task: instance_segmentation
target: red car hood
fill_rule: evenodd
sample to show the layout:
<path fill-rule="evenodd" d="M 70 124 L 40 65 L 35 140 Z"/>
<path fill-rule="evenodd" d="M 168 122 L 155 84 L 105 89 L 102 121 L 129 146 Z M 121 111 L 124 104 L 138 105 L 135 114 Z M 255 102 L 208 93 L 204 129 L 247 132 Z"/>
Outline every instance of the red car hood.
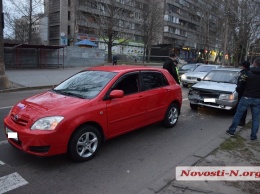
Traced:
<path fill-rule="evenodd" d="M 70 110 L 69 109 L 71 106 L 76 107 L 80 104 L 85 103 L 90 100 L 77 98 L 75 97 L 71 97 L 51 92 L 48 92 L 50 91 L 34 96 L 28 98 L 23 100 L 17 104 L 16 105 L 12 110 L 12 114 L 18 115 L 29 118 L 33 118 L 37 116 L 41 117 L 44 116 L 58 115 L 62 115 L 62 111 Z"/>

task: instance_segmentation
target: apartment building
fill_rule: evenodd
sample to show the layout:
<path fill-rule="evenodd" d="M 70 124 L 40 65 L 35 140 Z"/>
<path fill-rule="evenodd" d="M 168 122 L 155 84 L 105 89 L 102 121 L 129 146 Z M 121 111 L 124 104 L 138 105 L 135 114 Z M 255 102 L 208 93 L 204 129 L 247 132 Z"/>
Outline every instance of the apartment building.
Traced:
<path fill-rule="evenodd" d="M 218 14 L 217 11 L 221 0 L 217 2 L 210 0 L 158 0 L 158 4 L 161 4 L 164 10 L 164 16 L 157 16 L 162 18 L 163 27 L 158 40 L 154 40 L 154 43 L 161 48 L 166 47 L 168 52 L 173 51 L 178 53 L 182 59 L 193 59 L 210 51 L 209 57 L 214 58 L 219 47 L 219 42 L 216 35 L 217 31 Z M 107 49 L 105 44 L 96 32 L 96 26 L 94 16 L 103 15 L 107 14 L 107 8 L 103 2 L 108 3 L 112 1 L 99 1 L 99 3 L 93 3 L 92 1 L 76 0 L 45 0 L 45 10 L 49 18 L 49 41 L 50 45 L 73 45 L 78 41 L 84 39 L 88 39 L 98 44 L 101 49 Z M 115 0 L 117 7 L 124 6 L 124 17 L 118 19 L 118 29 L 125 28 L 125 33 L 120 33 L 123 40 L 128 33 L 134 32 L 134 36 L 125 44 L 113 47 L 113 53 L 120 54 L 133 54 L 142 55 L 143 50 L 143 46 L 142 42 L 143 38 L 142 32 L 139 27 L 143 9 L 149 2 L 149 0 Z M 120 38 L 116 41 L 120 42 Z"/>
<path fill-rule="evenodd" d="M 31 39 L 31 43 L 34 44 L 43 44 L 47 45 L 48 43 L 48 18 L 41 14 L 37 14 L 39 15 L 33 15 L 32 18 L 33 23 L 32 24 L 31 31 L 32 29 Z M 23 43 L 28 43 L 29 37 L 29 23 L 28 18 L 27 16 L 23 16 L 19 19 L 16 19 L 15 22 L 15 39 L 18 40 Z"/>
<path fill-rule="evenodd" d="M 161 45 L 163 46 L 172 48 L 172 50 L 178 53 L 180 57 L 186 59 L 190 60 L 199 57 L 203 59 L 203 55 L 208 52 L 209 61 L 214 61 L 216 54 L 220 47 L 220 43 L 217 36 L 218 30 L 217 24 L 219 20 L 219 15 L 218 9 L 222 1 L 200 0 L 164 0 L 164 27 L 161 39 L 159 40 Z"/>

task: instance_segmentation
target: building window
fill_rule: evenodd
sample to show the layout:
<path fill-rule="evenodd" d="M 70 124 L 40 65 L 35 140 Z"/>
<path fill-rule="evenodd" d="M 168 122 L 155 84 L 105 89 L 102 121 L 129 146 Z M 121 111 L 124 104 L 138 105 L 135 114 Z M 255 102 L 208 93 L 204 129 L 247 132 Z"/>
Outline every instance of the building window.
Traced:
<path fill-rule="evenodd" d="M 68 11 L 68 20 L 70 20 L 70 11 Z"/>
<path fill-rule="evenodd" d="M 71 1 L 69 0 L 68 1 L 68 6 L 72 5 L 71 4 Z"/>
<path fill-rule="evenodd" d="M 70 26 L 68 26 L 68 30 L 67 34 L 70 35 Z"/>

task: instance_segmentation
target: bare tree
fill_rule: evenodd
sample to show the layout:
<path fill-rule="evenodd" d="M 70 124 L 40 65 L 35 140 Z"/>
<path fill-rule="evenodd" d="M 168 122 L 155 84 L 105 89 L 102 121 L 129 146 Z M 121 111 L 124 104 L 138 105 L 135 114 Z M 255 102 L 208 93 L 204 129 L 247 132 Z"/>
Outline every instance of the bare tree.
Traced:
<path fill-rule="evenodd" d="M 75 0 L 75 8 L 77 12 L 77 20 L 76 18 L 77 25 L 74 26 L 77 28 L 88 28 L 89 32 L 91 29 L 95 35 L 96 33 L 108 47 L 108 62 L 112 62 L 112 46 L 124 44 L 131 39 L 133 39 L 135 34 L 141 26 L 141 11 L 138 9 L 136 9 L 136 2 L 132 0 L 123 1 L 121 2 L 117 0 Z"/>
<path fill-rule="evenodd" d="M 221 52 L 218 50 L 223 50 L 223 39 L 226 25 L 225 24 L 225 5 L 223 1 L 220 1 L 208 0 L 203 2 L 205 3 L 197 10 L 197 14 L 199 19 L 199 28 L 197 36 L 197 42 L 200 46 L 200 50 L 201 49 L 203 48 L 204 52 L 203 53 L 203 57 L 205 61 L 209 61 L 211 59 L 209 59 L 211 52 L 209 51 L 214 50 L 216 51 L 215 61 L 210 61 L 213 62 L 217 62 Z"/>
<path fill-rule="evenodd" d="M 234 61 L 235 65 L 237 65 L 243 60 L 247 60 L 250 47 L 255 42 L 259 35 L 260 17 L 259 8 L 260 6 L 260 2 L 255 0 L 230 0 L 226 1 L 225 5 L 226 15 L 225 20 L 227 24 L 225 28 L 227 32 L 226 34 L 230 34 L 225 36 L 228 40 L 225 40 L 224 50 L 226 49 L 230 54 L 231 52 L 235 56 Z"/>
<path fill-rule="evenodd" d="M 27 43 L 32 44 L 39 43 L 39 34 L 35 31 L 34 26 L 36 26 L 40 19 L 44 17 L 43 13 L 42 15 L 43 0 L 8 0 L 9 4 L 9 6 L 5 6 L 5 19 L 6 27 L 8 30 L 13 32 L 13 34 L 8 33 L 4 33 L 7 35 L 7 38 L 14 38 L 23 43 Z"/>
<path fill-rule="evenodd" d="M 157 40 L 160 33 L 162 32 L 163 28 L 163 9 L 162 5 L 158 3 L 158 0 L 149 0 L 149 3 L 144 7 L 142 15 L 143 15 L 142 25 L 143 37 L 144 46 L 143 57 L 143 64 L 146 57 L 146 51 L 147 49 L 148 53 L 147 61 L 150 62 L 151 49 L 153 44 L 153 43 L 157 43 L 156 39 Z"/>

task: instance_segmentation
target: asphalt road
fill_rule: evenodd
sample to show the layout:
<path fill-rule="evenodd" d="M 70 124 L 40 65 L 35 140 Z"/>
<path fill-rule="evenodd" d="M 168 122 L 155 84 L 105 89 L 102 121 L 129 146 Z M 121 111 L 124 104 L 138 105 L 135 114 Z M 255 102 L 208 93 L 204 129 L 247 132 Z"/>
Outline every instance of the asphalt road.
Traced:
<path fill-rule="evenodd" d="M 155 124 L 113 139 L 109 141 L 101 148 L 99 152 L 93 160 L 82 163 L 73 163 L 66 155 L 44 158 L 28 155 L 17 150 L 7 143 L 4 135 L 3 126 L 3 118 L 9 111 L 12 105 L 22 99 L 44 90 L 36 90 L 5 93 L 0 93 L 0 124 L 1 128 L 0 135 L 0 191 L 4 191 L 3 184 L 10 189 L 10 193 L 62 193 L 121 194 L 152 193 L 158 192 L 167 182 L 175 177 L 175 167 L 182 165 L 190 165 L 208 154 L 227 138 L 225 131 L 230 124 L 233 116 L 228 112 L 214 109 L 202 108 L 197 112 L 191 110 L 187 98 L 187 89 L 183 87 L 183 104 L 180 118 L 176 126 L 171 129 L 165 129 L 159 124 Z"/>

